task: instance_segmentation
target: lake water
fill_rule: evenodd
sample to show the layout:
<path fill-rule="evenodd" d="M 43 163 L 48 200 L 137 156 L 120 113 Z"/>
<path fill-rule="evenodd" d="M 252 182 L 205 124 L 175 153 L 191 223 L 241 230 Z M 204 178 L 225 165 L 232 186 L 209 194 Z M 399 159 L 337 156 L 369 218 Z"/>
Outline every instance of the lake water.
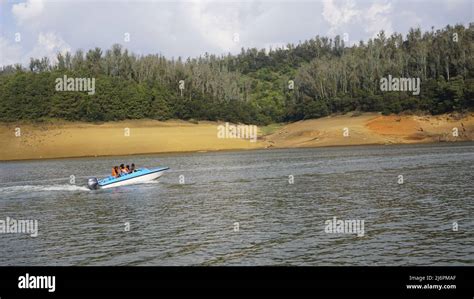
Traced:
<path fill-rule="evenodd" d="M 406 146 L 364 146 L 309 149 L 292 149 L 97 158 L 66 159 L 0 163 L 0 219 L 34 219 L 38 221 L 39 236 L 33 238 L 27 234 L 0 234 L 0 265 L 316 265 L 474 265 L 474 179 L 474 143 L 456 143 Z M 85 187 L 88 176 L 107 176 L 112 165 L 134 162 L 139 167 L 167 166 L 172 168 L 156 182 L 91 192 Z M 326 221 L 333 219 L 364 221 L 364 236 L 348 233 L 326 233 Z M 70 175 L 75 175 L 75 184 L 70 183 Z"/>

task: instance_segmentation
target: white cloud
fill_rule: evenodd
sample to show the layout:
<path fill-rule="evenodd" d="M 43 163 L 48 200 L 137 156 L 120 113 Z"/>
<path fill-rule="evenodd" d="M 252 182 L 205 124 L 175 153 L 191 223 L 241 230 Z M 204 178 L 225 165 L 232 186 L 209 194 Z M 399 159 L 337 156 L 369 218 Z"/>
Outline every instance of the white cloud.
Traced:
<path fill-rule="evenodd" d="M 25 58 L 28 59 L 31 57 L 37 58 L 48 57 L 51 62 L 57 62 L 57 53 L 64 53 L 68 51 L 71 51 L 71 47 L 62 39 L 58 36 L 52 32 L 44 33 L 41 32 L 38 36 L 37 42 L 31 52 L 28 53 Z"/>
<path fill-rule="evenodd" d="M 15 64 L 20 62 L 21 60 L 21 48 L 18 44 L 14 44 L 10 42 L 5 38 L 1 36 L 0 37 L 0 66 L 9 65 Z"/>
<path fill-rule="evenodd" d="M 361 10 L 356 9 L 354 1 L 348 0 L 343 2 L 337 3 L 333 0 L 323 0 L 323 10 L 322 14 L 324 18 L 330 25 L 329 34 L 333 34 L 341 27 L 357 18 L 361 14 Z"/>
<path fill-rule="evenodd" d="M 44 9 L 44 4 L 43 0 L 28 0 L 27 2 L 15 4 L 12 7 L 12 12 L 15 17 L 18 21 L 21 24 L 34 18 L 42 14 L 42 13 Z"/>
<path fill-rule="evenodd" d="M 343 30 L 346 33 L 354 28 L 359 28 L 369 34 L 369 37 L 375 37 L 383 29 L 387 35 L 393 33 L 392 22 L 392 18 L 394 18 L 394 14 L 392 12 L 392 4 L 389 2 L 385 3 L 375 2 L 371 3 L 363 2 L 364 3 L 359 2 L 357 6 L 354 1 L 349 0 L 338 2 L 334 0 L 324 0 L 322 16 L 330 25 L 328 35 L 341 34 Z"/>
<path fill-rule="evenodd" d="M 387 3 L 383 4 L 377 2 L 372 5 L 364 15 L 364 19 L 366 23 L 365 31 L 371 35 L 371 37 L 375 37 L 381 30 L 384 30 L 386 35 L 390 35 L 393 31 L 391 17 L 392 7 L 391 3 Z"/>
<path fill-rule="evenodd" d="M 187 16 L 191 27 L 195 29 L 207 43 L 223 52 L 232 51 L 238 44 L 237 40 L 240 40 L 240 31 L 241 31 L 238 13 L 239 13 L 239 8 L 232 5 L 221 5 L 207 1 L 194 1 L 183 6 L 185 15 Z"/>
<path fill-rule="evenodd" d="M 29 63 L 30 58 L 39 58 L 48 57 L 52 63 L 57 63 L 57 54 L 71 51 L 71 46 L 53 32 L 44 33 L 40 32 L 36 42 L 31 50 L 32 51 L 27 51 L 23 48 L 21 43 L 13 43 L 0 35 L 0 66 L 10 65 L 18 63 L 25 65 Z"/>

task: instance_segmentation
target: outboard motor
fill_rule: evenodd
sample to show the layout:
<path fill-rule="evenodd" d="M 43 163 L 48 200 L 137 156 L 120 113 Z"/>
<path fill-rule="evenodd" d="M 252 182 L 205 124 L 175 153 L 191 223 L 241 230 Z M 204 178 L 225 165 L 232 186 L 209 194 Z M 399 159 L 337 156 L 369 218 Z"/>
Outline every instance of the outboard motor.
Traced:
<path fill-rule="evenodd" d="M 98 189 L 98 182 L 97 178 L 89 178 L 88 181 L 88 185 L 89 189 L 94 190 Z"/>

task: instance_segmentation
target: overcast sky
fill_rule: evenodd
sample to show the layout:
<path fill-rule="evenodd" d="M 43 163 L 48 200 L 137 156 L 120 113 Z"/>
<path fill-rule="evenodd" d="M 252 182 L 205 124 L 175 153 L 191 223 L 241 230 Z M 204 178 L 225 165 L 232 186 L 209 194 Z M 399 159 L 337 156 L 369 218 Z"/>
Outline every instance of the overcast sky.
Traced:
<path fill-rule="evenodd" d="M 377 1 L 331 0 L 320 0 L 208 1 L 162 1 L 142 0 L 138 1 L 110 0 L 0 0 L 0 65 L 28 62 L 30 57 L 55 57 L 57 52 L 70 51 L 100 47 L 106 49 L 116 42 L 138 54 L 160 53 L 168 57 L 196 57 L 206 52 L 215 54 L 238 53 L 242 47 L 273 48 L 308 39 L 317 35 L 333 37 L 338 34 L 345 37 L 352 43 L 369 39 L 382 30 L 389 34 L 395 32 L 406 34 L 410 27 L 419 27 L 424 30 L 458 24 L 467 25 L 474 20 L 474 0 L 381 0 Z"/>

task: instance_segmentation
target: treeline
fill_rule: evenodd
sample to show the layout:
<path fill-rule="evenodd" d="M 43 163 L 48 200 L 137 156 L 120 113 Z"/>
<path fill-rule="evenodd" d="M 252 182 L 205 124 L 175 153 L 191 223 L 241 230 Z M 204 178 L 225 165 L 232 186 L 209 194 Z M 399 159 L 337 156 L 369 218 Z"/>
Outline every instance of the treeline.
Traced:
<path fill-rule="evenodd" d="M 85 52 L 79 50 L 74 53 L 57 54 L 57 62 L 52 63 L 46 58 L 32 58 L 27 70 L 20 65 L 4 66 L 0 71 L 0 121 L 8 121 L 59 118 L 68 120 L 101 121 L 148 118 L 163 120 L 172 118 L 204 120 L 222 120 L 236 122 L 264 124 L 325 116 L 332 113 L 354 111 L 380 111 L 384 113 L 399 113 L 403 111 L 439 113 L 471 109 L 474 105 L 474 23 L 467 28 L 457 25 L 422 33 L 420 29 L 411 29 L 405 38 L 395 33 L 388 37 L 381 31 L 377 37 L 348 48 L 338 35 L 333 39 L 318 36 L 302 43 L 272 50 L 242 49 L 239 55 L 216 56 L 207 54 L 193 59 L 168 59 L 160 55 L 138 56 L 116 44 L 104 52 L 99 47 Z M 415 97 L 411 92 L 381 92 L 380 79 L 388 76 L 404 78 L 421 78 L 421 93 Z M 64 76 L 76 78 L 96 78 L 95 94 L 89 95 L 85 92 L 60 92 L 55 90 L 55 80 Z"/>

